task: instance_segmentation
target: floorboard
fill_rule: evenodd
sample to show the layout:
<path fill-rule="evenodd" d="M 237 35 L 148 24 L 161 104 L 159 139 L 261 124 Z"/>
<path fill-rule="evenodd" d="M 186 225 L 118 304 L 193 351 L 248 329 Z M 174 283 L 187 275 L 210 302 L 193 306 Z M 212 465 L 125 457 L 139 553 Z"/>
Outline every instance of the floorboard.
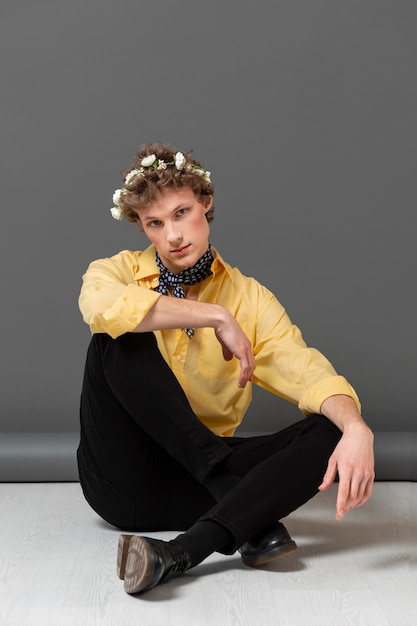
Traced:
<path fill-rule="evenodd" d="M 417 619 L 417 483 L 388 482 L 376 484 L 373 498 L 363 507 L 352 512 L 341 522 L 334 521 L 335 487 L 320 494 L 284 521 L 298 545 L 298 550 L 277 560 L 262 571 L 244 567 L 239 556 L 213 555 L 197 568 L 138 597 L 127 595 L 115 572 L 116 549 L 119 532 L 101 521 L 85 502 L 78 483 L 0 483 L 0 626 L 126 626 L 140 624 L 147 626 L 273 626 L 416 626 Z M 151 537 L 172 538 L 176 533 L 150 533 Z"/>

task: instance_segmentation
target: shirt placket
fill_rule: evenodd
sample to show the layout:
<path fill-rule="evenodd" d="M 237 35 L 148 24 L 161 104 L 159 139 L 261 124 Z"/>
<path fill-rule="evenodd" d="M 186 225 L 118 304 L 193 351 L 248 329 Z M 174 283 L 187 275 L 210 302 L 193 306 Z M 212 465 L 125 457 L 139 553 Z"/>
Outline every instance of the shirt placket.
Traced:
<path fill-rule="evenodd" d="M 171 365 L 173 372 L 184 391 L 187 395 L 188 389 L 187 380 L 185 374 L 186 361 L 190 342 L 191 341 L 187 335 L 182 329 L 177 329 L 177 340 L 175 349 L 172 356 Z"/>

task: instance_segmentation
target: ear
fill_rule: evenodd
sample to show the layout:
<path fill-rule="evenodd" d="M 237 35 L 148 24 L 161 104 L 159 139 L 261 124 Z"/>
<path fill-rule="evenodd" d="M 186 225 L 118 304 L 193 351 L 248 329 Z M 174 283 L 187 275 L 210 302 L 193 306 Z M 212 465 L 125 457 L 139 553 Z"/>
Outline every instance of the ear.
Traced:
<path fill-rule="evenodd" d="M 213 198 L 210 194 L 210 196 L 204 196 L 203 200 L 204 212 L 206 213 L 211 209 L 213 202 Z"/>

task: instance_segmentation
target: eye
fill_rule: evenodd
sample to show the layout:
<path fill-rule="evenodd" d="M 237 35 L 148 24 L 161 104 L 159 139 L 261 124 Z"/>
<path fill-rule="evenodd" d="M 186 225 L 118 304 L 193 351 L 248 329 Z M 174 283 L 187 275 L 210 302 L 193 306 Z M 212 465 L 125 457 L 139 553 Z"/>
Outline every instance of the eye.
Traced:
<path fill-rule="evenodd" d="M 188 213 L 189 209 L 187 208 L 182 208 L 178 210 L 176 214 L 179 218 L 180 217 Z"/>
<path fill-rule="evenodd" d="M 159 220 L 153 220 L 147 223 L 148 228 L 149 227 L 157 227 L 161 225 L 163 223 Z"/>

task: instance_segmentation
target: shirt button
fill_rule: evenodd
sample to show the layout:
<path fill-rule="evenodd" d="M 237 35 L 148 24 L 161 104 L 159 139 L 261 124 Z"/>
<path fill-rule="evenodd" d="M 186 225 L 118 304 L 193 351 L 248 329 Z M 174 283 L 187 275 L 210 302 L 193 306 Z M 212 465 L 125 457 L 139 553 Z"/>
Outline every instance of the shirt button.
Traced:
<path fill-rule="evenodd" d="M 178 360 L 176 361 L 181 361 L 181 356 L 179 355 L 177 355 L 176 359 Z"/>

